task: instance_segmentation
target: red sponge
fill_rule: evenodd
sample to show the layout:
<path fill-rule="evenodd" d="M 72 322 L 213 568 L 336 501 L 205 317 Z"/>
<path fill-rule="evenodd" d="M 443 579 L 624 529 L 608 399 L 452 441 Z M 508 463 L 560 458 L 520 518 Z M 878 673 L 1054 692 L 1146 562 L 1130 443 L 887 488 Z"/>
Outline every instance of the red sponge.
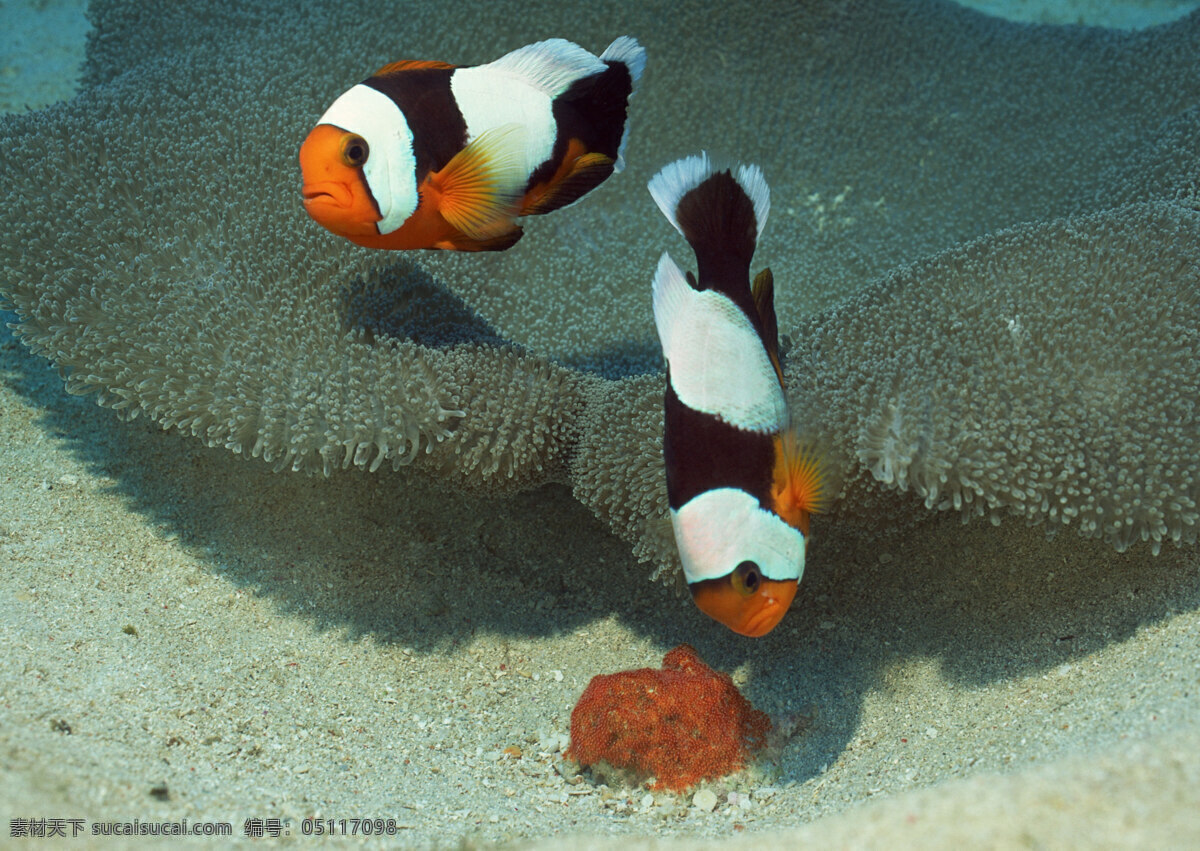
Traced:
<path fill-rule="evenodd" d="M 571 715 L 571 743 L 566 755 L 587 766 L 603 760 L 616 767 L 657 778 L 651 788 L 682 791 L 702 780 L 720 777 L 742 769 L 751 753 L 761 748 L 772 725 L 766 713 L 756 710 L 740 693 L 728 675 L 709 668 L 690 645 L 683 644 L 665 654 L 662 670 L 646 668 L 593 677 Z"/>

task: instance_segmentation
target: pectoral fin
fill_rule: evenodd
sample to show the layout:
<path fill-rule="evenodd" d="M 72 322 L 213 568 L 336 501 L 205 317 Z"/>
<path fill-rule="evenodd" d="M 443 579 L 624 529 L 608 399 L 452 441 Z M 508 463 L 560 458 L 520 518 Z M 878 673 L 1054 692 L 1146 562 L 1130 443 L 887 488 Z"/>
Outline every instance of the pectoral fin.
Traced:
<path fill-rule="evenodd" d="M 488 240 L 514 229 L 527 174 L 525 143 L 526 133 L 520 125 L 511 124 L 491 129 L 475 138 L 441 170 L 428 176 L 426 191 L 435 197 L 440 214 L 452 226 L 474 240 Z"/>

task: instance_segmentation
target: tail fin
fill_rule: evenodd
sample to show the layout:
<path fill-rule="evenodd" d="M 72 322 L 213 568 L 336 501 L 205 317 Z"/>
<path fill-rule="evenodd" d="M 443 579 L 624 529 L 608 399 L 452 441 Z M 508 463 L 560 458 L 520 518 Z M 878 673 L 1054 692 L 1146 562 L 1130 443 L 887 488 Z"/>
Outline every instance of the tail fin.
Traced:
<path fill-rule="evenodd" d="M 670 163 L 651 179 L 648 188 L 657 205 L 670 222 L 685 238 L 696 254 L 700 287 L 722 289 L 738 282 L 723 280 L 728 276 L 741 277 L 740 287 L 747 285 L 749 265 L 769 212 L 769 189 L 760 169 L 754 165 L 739 165 L 731 169 L 715 171 L 706 153 Z"/>
<path fill-rule="evenodd" d="M 613 41 L 598 58 L 603 62 L 610 63 L 618 63 L 626 66 L 630 75 L 632 82 L 636 83 L 640 78 L 644 70 L 646 58 L 646 52 L 636 39 L 630 36 L 621 36 Z"/>

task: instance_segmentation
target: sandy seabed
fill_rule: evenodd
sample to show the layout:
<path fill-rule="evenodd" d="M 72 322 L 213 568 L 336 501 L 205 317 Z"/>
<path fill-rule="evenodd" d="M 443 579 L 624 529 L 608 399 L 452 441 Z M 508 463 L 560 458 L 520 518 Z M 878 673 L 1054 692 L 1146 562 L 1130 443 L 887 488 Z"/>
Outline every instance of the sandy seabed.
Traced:
<path fill-rule="evenodd" d="M 583 848 L 818 843 L 823 847 L 1200 847 L 1200 551 L 1169 546 L 1156 558 L 1142 545 L 1124 554 L 1067 533 L 1052 541 L 1019 523 L 963 526 L 947 516 L 903 532 L 821 527 L 797 604 L 781 627 L 761 642 L 731 636 L 663 588 L 560 487 L 502 500 L 463 498 L 413 476 L 349 472 L 327 480 L 280 474 L 140 421 L 126 424 L 88 400 L 66 395 L 55 372 L 4 330 L 0 334 L 0 805 L 7 840 L 15 820 L 77 819 L 84 835 L 57 845 L 95 845 L 91 830 L 110 823 L 227 823 L 240 840 L 250 819 L 262 820 L 270 844 L 306 843 L 304 819 L 391 819 L 394 835 L 366 840 L 377 845 L 537 844 Z M 803 719 L 795 735 L 748 772 L 709 787 L 718 802 L 710 813 L 684 797 L 573 780 L 561 759 L 572 706 L 593 674 L 658 664 L 664 651 L 685 640 L 736 680 L 760 709 Z M 51 102 L 73 78 L 68 70 L 43 85 L 9 54 L 5 105 Z M 79 3 L 5 4 L 54 15 L 58 34 Z M 147 837 L 105 839 L 108 847 L 145 846 Z"/>

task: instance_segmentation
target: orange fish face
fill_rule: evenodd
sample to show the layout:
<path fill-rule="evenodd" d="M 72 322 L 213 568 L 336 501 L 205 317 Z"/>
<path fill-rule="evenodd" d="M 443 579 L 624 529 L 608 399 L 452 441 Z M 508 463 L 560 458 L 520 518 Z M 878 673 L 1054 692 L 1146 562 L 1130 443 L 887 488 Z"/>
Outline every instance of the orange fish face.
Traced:
<path fill-rule="evenodd" d="M 772 580 L 765 577 L 753 561 L 744 561 L 726 576 L 692 583 L 689 587 L 696 605 L 704 612 L 737 633 L 750 637 L 760 637 L 771 631 L 786 614 L 797 591 L 798 579 Z"/>
<path fill-rule="evenodd" d="M 300 148 L 299 160 L 303 178 L 301 193 L 306 211 L 316 222 L 337 235 L 351 239 L 380 235 L 376 223 L 383 218 L 365 180 L 362 168 L 370 154 L 366 141 L 360 136 L 330 124 L 319 124 L 310 133 Z"/>

